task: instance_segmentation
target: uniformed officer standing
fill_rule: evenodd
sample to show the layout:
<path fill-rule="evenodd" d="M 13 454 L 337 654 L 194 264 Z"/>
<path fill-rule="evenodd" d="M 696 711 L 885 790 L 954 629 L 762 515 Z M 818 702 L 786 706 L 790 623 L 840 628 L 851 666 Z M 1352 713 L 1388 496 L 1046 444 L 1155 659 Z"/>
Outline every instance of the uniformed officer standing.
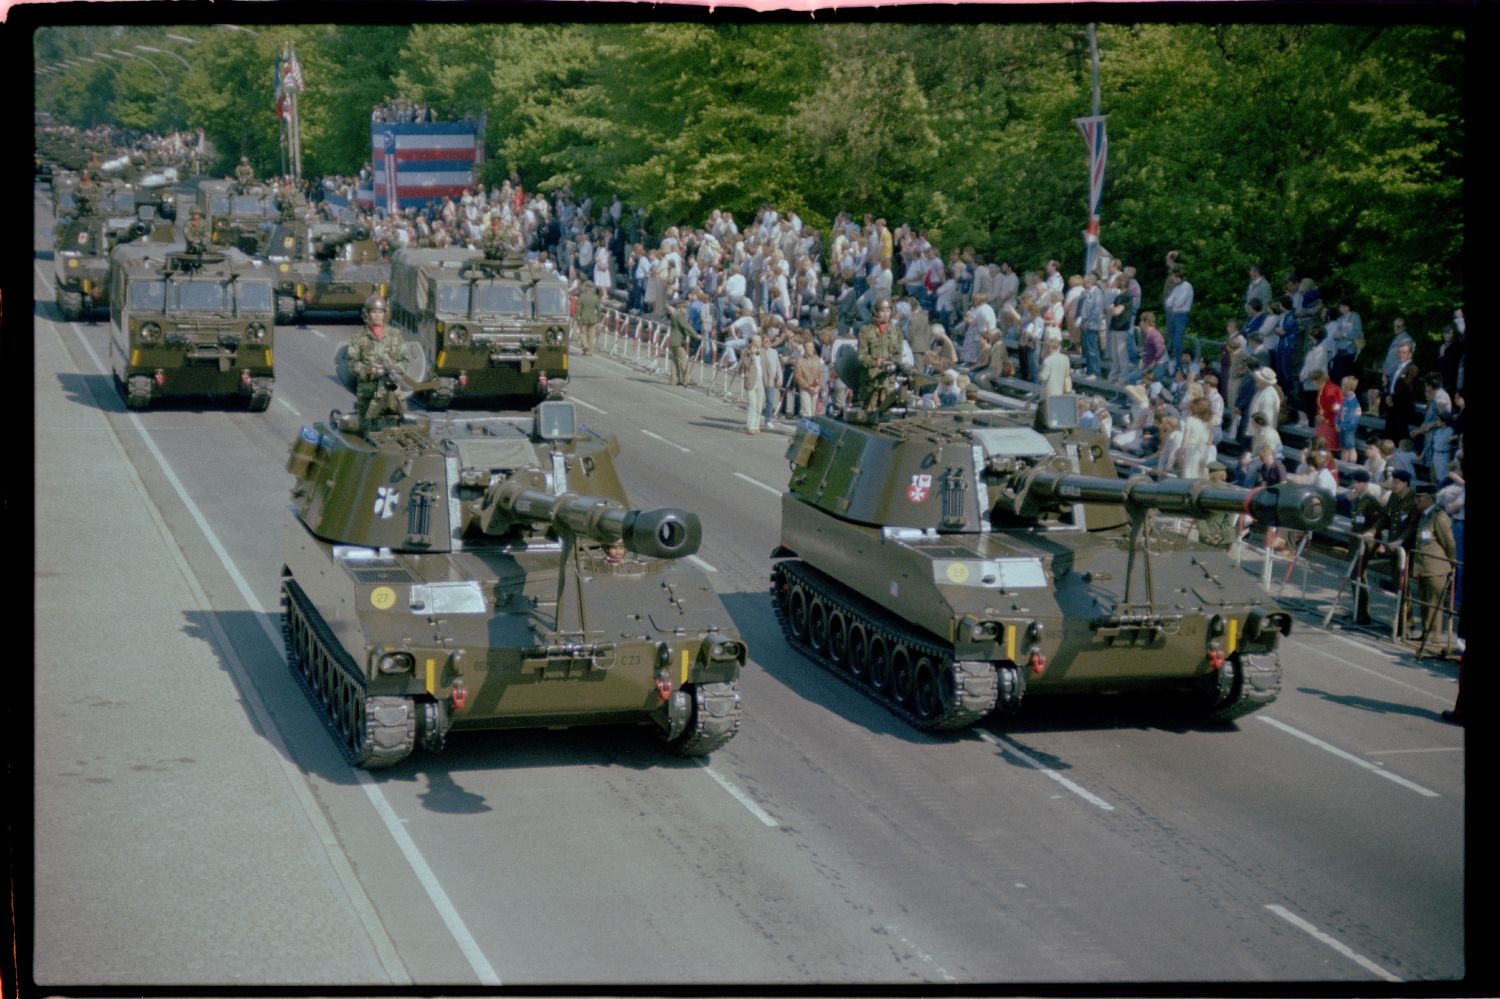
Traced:
<path fill-rule="evenodd" d="M 693 332 L 686 318 L 687 308 L 685 302 L 677 302 L 670 307 L 670 322 L 668 334 L 668 346 L 670 354 L 671 368 L 669 375 L 671 385 L 685 386 L 689 383 L 687 375 L 689 360 L 688 346 Z"/>
<path fill-rule="evenodd" d="M 1422 623 L 1423 644 L 1433 644 L 1437 638 L 1437 626 L 1457 559 L 1457 550 L 1450 517 L 1442 507 L 1436 504 L 1433 487 L 1425 486 L 1417 493 L 1416 508 L 1418 517 L 1414 542 L 1412 575 L 1416 578 Z"/>
<path fill-rule="evenodd" d="M 204 221 L 202 210 L 197 205 L 190 208 L 189 219 L 184 228 L 184 238 L 187 252 L 195 254 L 202 254 L 207 252 L 209 237 L 208 229 Z"/>
<path fill-rule="evenodd" d="M 483 238 L 483 250 L 487 258 L 501 259 L 517 249 L 517 234 L 514 227 L 505 225 L 500 214 L 497 210 L 492 214 L 490 227 L 485 232 Z"/>
<path fill-rule="evenodd" d="M 1392 476 L 1389 494 L 1379 513 L 1360 536 L 1363 548 L 1356 570 L 1356 579 L 1360 585 L 1355 587 L 1355 623 L 1363 625 L 1373 623 L 1368 611 L 1369 603 L 1367 576 L 1370 563 L 1380 556 L 1386 556 L 1392 547 L 1402 547 L 1411 552 L 1409 541 L 1415 534 L 1415 495 L 1411 487 L 1411 473 L 1398 469 Z M 1403 593 L 1398 599 L 1398 621 L 1406 611 L 1406 601 Z M 1394 558 L 1388 558 L 1388 568 L 1393 572 L 1395 567 Z"/>
<path fill-rule="evenodd" d="M 601 314 L 598 290 L 591 281 L 584 280 L 579 282 L 579 289 L 575 317 L 582 343 L 581 353 L 585 356 L 592 354 L 594 350 Z"/>
<path fill-rule="evenodd" d="M 404 401 L 388 377 L 389 373 L 407 363 L 410 358 L 408 346 L 397 332 L 387 327 L 388 306 L 385 299 L 378 294 L 367 297 L 363 310 L 364 330 L 352 339 L 346 355 L 348 367 L 355 377 L 359 413 L 367 422 L 386 414 L 401 416 L 405 411 Z"/>
<path fill-rule="evenodd" d="M 858 394 L 859 407 L 867 411 L 876 410 L 883 406 L 893 391 L 901 351 L 902 337 L 891 321 L 892 307 L 889 298 L 882 298 L 877 302 L 874 312 L 874 323 L 863 327 L 858 334 L 858 356 L 861 372 Z"/>

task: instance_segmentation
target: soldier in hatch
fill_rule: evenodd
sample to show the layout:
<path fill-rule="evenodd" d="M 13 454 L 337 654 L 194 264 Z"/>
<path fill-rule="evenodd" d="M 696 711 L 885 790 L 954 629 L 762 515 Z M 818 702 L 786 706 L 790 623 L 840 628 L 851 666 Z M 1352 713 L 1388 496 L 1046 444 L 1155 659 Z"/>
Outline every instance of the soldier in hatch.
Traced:
<path fill-rule="evenodd" d="M 357 410 L 364 421 L 372 421 L 384 415 L 399 417 L 405 413 L 404 399 L 389 375 L 411 359 L 408 346 L 399 333 L 387 326 L 388 306 L 384 297 L 377 294 L 368 297 L 363 308 L 364 330 L 353 338 L 347 352 L 347 363 L 356 380 Z"/>

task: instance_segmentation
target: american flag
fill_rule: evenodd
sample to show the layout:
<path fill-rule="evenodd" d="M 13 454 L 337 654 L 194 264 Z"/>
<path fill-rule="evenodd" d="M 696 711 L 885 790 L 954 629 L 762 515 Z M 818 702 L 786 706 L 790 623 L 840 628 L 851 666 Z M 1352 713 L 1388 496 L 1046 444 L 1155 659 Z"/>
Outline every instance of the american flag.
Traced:
<path fill-rule="evenodd" d="M 419 123 L 372 123 L 371 143 L 374 175 L 370 198 L 381 197 L 390 213 L 409 207 L 424 207 L 430 200 L 450 196 L 457 197 L 473 186 L 481 135 L 477 121 L 439 121 Z M 361 201 L 367 196 L 361 191 Z"/>
<path fill-rule="evenodd" d="M 1085 236 L 1086 249 L 1085 273 L 1092 271 L 1097 253 L 1101 204 L 1107 154 L 1106 115 L 1099 115 L 1074 119 L 1089 149 L 1090 172 L 1089 177 L 1089 221 Z"/>

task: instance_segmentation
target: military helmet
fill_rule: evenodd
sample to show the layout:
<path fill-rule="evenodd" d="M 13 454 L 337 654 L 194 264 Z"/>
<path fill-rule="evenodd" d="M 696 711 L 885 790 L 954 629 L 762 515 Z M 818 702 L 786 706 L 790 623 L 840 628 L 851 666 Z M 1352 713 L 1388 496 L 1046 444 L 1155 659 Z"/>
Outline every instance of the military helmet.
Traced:
<path fill-rule="evenodd" d="M 384 312 L 389 313 L 389 308 L 385 297 L 377 293 L 367 297 L 362 308 L 362 319 L 367 322 L 371 311 L 377 308 Z"/>

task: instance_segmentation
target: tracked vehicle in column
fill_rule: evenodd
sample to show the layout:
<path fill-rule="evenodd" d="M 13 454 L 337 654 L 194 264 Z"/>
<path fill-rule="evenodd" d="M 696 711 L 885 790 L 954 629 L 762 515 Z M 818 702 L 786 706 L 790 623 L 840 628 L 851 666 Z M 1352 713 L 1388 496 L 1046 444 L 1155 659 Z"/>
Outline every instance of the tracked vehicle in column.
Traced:
<path fill-rule="evenodd" d="M 276 312 L 279 323 L 292 323 L 308 311 L 338 312 L 357 319 L 367 298 L 373 294 L 388 295 L 391 271 L 390 261 L 382 259 L 368 229 L 354 223 L 297 221 L 281 222 L 272 229 L 266 256 L 277 272 Z"/>
<path fill-rule="evenodd" d="M 333 413 L 327 422 L 302 429 L 288 459 L 293 484 L 281 579 L 287 662 L 349 762 L 364 769 L 393 765 L 418 748 L 439 751 L 452 731 L 640 724 L 654 730 L 671 754 L 699 757 L 723 745 L 736 734 L 742 718 L 738 682 L 747 649 L 703 572 L 689 561 L 702 539 L 697 516 L 677 509 L 638 510 L 630 507 L 614 467 L 618 443 L 578 424 L 572 402 L 545 400 L 527 418 L 382 415 L 365 419 Z"/>
<path fill-rule="evenodd" d="M 200 395 L 244 400 L 251 411 L 264 411 L 271 402 L 274 386 L 274 313 L 271 269 L 229 247 L 220 252 L 190 253 L 184 244 L 146 242 L 117 245 L 110 258 L 110 363 L 116 384 L 130 409 L 142 409 L 163 398 Z"/>
<path fill-rule="evenodd" d="M 419 344 L 429 365 L 422 381 L 432 383 L 418 397 L 429 411 L 445 410 L 456 400 L 512 398 L 538 399 L 559 393 L 567 376 L 569 319 L 567 284 L 552 271 L 515 253 L 492 258 L 477 250 L 412 248 L 399 250 L 391 260 L 390 319 L 409 341 Z M 341 351 L 339 358 L 341 376 L 352 385 Z"/>
<path fill-rule="evenodd" d="M 1101 432 L 1079 427 L 1077 396 L 1044 399 L 1034 412 L 941 410 L 822 416 L 802 421 L 788 451 L 792 477 L 782 503 L 781 544 L 773 553 L 772 598 L 786 637 L 799 651 L 922 729 L 951 731 L 1020 708 L 1023 698 L 1078 693 L 1171 692 L 1187 715 L 1212 721 L 1231 720 L 1275 700 L 1282 680 L 1277 645 L 1292 621 L 1223 550 L 1197 542 L 1194 520 L 1224 510 L 1300 530 L 1318 529 L 1332 519 L 1332 504 L 1310 487 L 1294 486 L 1251 491 L 1204 481 L 1118 476 Z"/>

